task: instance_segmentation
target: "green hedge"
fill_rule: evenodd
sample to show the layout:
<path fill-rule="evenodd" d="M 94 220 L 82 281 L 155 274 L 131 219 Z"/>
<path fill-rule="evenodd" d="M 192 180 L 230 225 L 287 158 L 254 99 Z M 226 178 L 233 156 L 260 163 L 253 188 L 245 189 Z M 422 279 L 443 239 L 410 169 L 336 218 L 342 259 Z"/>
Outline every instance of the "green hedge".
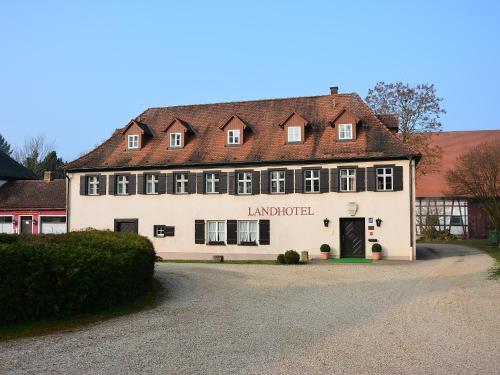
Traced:
<path fill-rule="evenodd" d="M 151 243 L 147 238 L 134 234 L 118 233 L 99 231 L 86 231 L 58 235 L 30 236 L 4 235 L 0 236 L 0 324 L 28 320 L 65 317 L 74 314 L 102 310 L 129 301 L 146 293 L 150 288 L 154 271 L 155 252 Z"/>

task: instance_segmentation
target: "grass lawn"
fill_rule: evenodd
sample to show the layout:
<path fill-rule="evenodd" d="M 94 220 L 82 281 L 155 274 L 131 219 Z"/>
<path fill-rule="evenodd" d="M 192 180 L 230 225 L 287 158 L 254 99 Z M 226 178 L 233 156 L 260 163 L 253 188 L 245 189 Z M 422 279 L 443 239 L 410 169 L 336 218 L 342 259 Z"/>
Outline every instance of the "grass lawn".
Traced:
<path fill-rule="evenodd" d="M 151 290 L 144 296 L 139 298 L 128 304 L 115 307 L 108 310 L 94 313 L 81 314 L 58 320 L 53 319 L 49 320 L 22 322 L 0 327 L 0 341 L 5 340 L 45 335 L 47 334 L 73 331 L 87 325 L 138 312 L 142 310 L 155 307 L 162 289 L 161 283 L 154 278 Z"/>

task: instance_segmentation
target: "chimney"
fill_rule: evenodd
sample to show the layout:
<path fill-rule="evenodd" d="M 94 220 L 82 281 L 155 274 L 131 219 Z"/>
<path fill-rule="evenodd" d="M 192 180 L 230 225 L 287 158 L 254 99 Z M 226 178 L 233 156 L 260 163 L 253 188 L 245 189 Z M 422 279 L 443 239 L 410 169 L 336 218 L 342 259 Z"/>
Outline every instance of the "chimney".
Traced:
<path fill-rule="evenodd" d="M 333 86 L 331 87 L 330 88 L 331 94 L 338 94 L 338 91 L 339 87 L 337 86 Z"/>
<path fill-rule="evenodd" d="M 44 174 L 44 180 L 45 182 L 49 182 L 53 180 L 54 180 L 54 172 L 52 171 L 45 171 Z"/>

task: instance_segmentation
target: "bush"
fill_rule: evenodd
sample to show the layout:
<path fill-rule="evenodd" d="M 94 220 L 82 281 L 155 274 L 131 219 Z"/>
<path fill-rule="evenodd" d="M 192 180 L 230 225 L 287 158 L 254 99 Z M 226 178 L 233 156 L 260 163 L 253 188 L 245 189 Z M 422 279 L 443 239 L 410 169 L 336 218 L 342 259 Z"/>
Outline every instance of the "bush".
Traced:
<path fill-rule="evenodd" d="M 286 263 L 284 254 L 279 254 L 277 257 L 277 262 L 280 264 L 284 264 Z"/>
<path fill-rule="evenodd" d="M 378 253 L 382 252 L 382 246 L 378 243 L 374 243 L 372 246 L 372 252 L 376 252 Z"/>
<path fill-rule="evenodd" d="M 288 250 L 284 253 L 285 263 L 288 264 L 298 264 L 300 259 L 300 256 L 296 251 L 292 250 Z"/>
<path fill-rule="evenodd" d="M 96 231 L 76 232 L 60 235 L 21 236 L 13 235 L 0 237 L 0 315 L 0 324 L 18 321 L 65 317 L 73 314 L 101 310 L 129 301 L 146 293 L 151 285 L 154 268 L 155 254 L 153 246 L 147 238 L 134 234 Z"/>
<path fill-rule="evenodd" d="M 320 252 L 322 252 L 326 253 L 331 251 L 331 247 L 327 244 L 322 244 L 320 248 Z"/>

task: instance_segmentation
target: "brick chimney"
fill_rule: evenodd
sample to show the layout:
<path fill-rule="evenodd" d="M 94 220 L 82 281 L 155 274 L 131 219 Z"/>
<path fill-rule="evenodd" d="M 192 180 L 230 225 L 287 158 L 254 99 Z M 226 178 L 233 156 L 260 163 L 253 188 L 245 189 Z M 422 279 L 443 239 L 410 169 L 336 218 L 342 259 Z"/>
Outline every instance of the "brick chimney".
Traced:
<path fill-rule="evenodd" d="M 331 94 L 338 94 L 339 87 L 337 86 L 334 86 L 330 87 Z"/>
<path fill-rule="evenodd" d="M 45 171 L 44 174 L 44 180 L 45 182 L 49 182 L 53 180 L 54 180 L 54 172 L 52 171 Z"/>

